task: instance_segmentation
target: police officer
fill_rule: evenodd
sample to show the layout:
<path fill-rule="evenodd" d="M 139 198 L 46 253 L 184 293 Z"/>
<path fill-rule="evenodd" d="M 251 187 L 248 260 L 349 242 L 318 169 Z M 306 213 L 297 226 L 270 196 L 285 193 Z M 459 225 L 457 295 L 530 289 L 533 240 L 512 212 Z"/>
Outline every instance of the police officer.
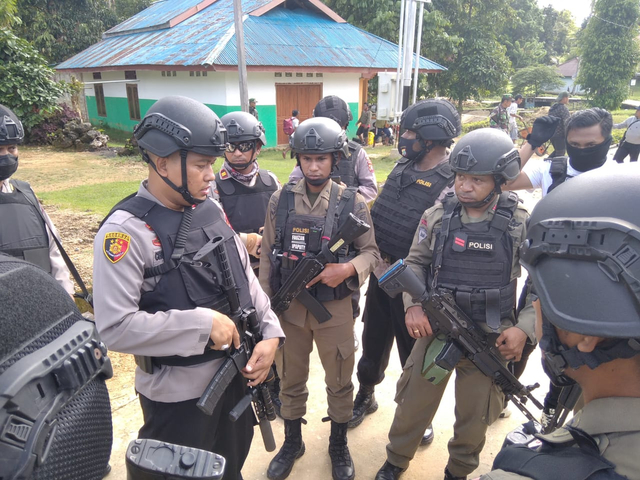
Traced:
<path fill-rule="evenodd" d="M 260 233 L 263 227 L 268 203 L 272 194 L 280 188 L 277 177 L 270 171 L 259 168 L 257 159 L 262 147 L 266 146 L 265 130 L 261 122 L 249 113 L 239 111 L 226 114 L 221 119 L 228 135 L 228 141 L 224 163 L 211 185 L 213 196 L 219 199 L 232 227 L 246 239 L 247 251 L 258 259 L 261 240 Z"/>
<path fill-rule="evenodd" d="M 195 253 L 211 239 L 221 237 L 226 248 L 230 267 L 234 275 L 243 308 L 255 306 L 264 340 L 257 345 L 243 373 L 250 386 L 262 383 L 274 359 L 276 349 L 284 336 L 265 293 L 260 288 L 243 244 L 226 222 L 221 208 L 208 196 L 213 175 L 212 164 L 226 149 L 226 132 L 218 117 L 202 103 L 182 96 L 168 96 L 157 101 L 133 132 L 149 169 L 149 176 L 142 183 L 136 195 L 117 205 L 97 234 L 94 245 L 94 287 L 96 322 L 104 342 L 113 350 L 136 355 L 137 369 L 135 383 L 145 420 L 138 436 L 217 452 L 228 460 L 224 479 L 238 479 L 253 436 L 253 415 L 250 408 L 234 425 L 227 414 L 244 395 L 247 381 L 238 374 L 225 392 L 213 415 L 207 416 L 196 407 L 196 402 L 220 366 L 230 346 L 239 347 L 240 338 L 237 327 L 227 315 L 230 310 L 227 298 L 209 269 L 190 262 Z"/>
<path fill-rule="evenodd" d="M 501 185 L 519 174 L 518 153 L 508 135 L 498 130 L 488 128 L 474 131 L 463 137 L 456 145 L 450 157 L 451 167 L 455 173 L 455 195 L 449 193 L 443 203 L 430 208 L 422 216 L 406 262 L 426 284 L 453 292 L 458 304 L 495 342 L 506 362 L 519 358 L 527 338 L 533 338 L 534 315 L 528 315 L 515 325 L 514 310 L 516 295 L 516 281 L 520 274 L 518 247 L 525 239 L 525 223 L 529 215 L 519 204 L 517 195 L 511 192 L 501 193 Z M 423 362 L 434 340 L 429 322 L 421 307 L 405 294 L 406 330 L 416 341 L 398 384 L 396 396 L 397 406 L 387 445 L 387 460 L 376 476 L 377 480 L 397 479 L 408 466 L 416 451 L 426 426 L 433 420 L 450 375 L 436 385 L 422 376 Z M 478 466 L 480 452 L 484 444 L 487 427 L 498 418 L 503 408 L 504 395 L 495 384 L 464 356 L 456 365 L 456 420 L 453 437 L 449 442 L 449 460 L 445 472 L 445 480 L 463 479 Z M 530 307 L 526 313 L 534 313 Z"/>
<path fill-rule="evenodd" d="M 353 405 L 353 385 L 351 379 L 354 364 L 353 319 L 350 298 L 374 268 L 379 258 L 373 232 L 371 229 L 339 253 L 339 263 L 330 263 L 308 285 L 309 291 L 333 316 L 322 324 L 296 299 L 281 317 L 281 325 L 289 339 L 277 355 L 277 365 L 281 378 L 281 413 L 285 421 L 285 442 L 268 467 L 267 476 L 273 480 L 282 480 L 290 474 L 294 463 L 305 451 L 301 433 L 302 418 L 306 412 L 307 389 L 306 384 L 309 374 L 309 357 L 315 341 L 324 370 L 331 432 L 329 450 L 334 480 L 351 480 L 356 475 L 347 444 L 347 422 L 351 417 Z M 266 292 L 273 294 L 295 267 L 295 258 L 308 253 L 318 253 L 326 239 L 339 229 L 350 213 L 370 224 L 370 215 L 363 197 L 353 189 L 331 181 L 331 170 L 347 154 L 346 132 L 334 121 L 327 118 L 312 118 L 300 123 L 290 142 L 305 178 L 272 195 L 266 220 L 263 241 L 270 249 L 263 249 L 260 266 L 260 281 Z"/>
<path fill-rule="evenodd" d="M 340 177 L 340 181 L 349 187 L 356 187 L 368 204 L 378 196 L 378 188 L 373 166 L 365 150 L 358 142 L 348 141 L 348 155 L 340 160 L 334 171 L 334 175 Z M 313 117 L 325 117 L 336 121 L 345 131 L 348 127 L 349 123 L 353 118 L 351 111 L 346 102 L 334 94 L 321 99 L 315 107 L 313 113 Z M 301 180 L 304 176 L 299 165 L 296 165 L 289 177 L 289 182 Z"/>
<path fill-rule="evenodd" d="M 18 117 L 7 107 L 0 104 L 0 252 L 34 263 L 53 276 L 69 295 L 74 295 L 74 288 L 69 276 L 70 272 L 63 259 L 53 237 L 58 235 L 56 229 L 37 199 L 29 183 L 11 178 L 18 169 L 18 145 L 24 141 L 24 129 Z"/>
<path fill-rule="evenodd" d="M 548 435 L 538 436 L 542 443 L 539 448 L 509 447 L 496 456 L 494 471 L 483 476 L 482 480 L 557 478 L 579 480 L 599 478 L 616 479 L 640 479 L 640 357 L 640 297 L 637 287 L 640 275 L 637 253 L 640 249 L 640 215 L 637 206 L 640 201 L 640 170 L 626 165 L 608 172 L 589 172 L 560 187 L 538 203 L 531 216 L 527 241 L 522 248 L 521 261 L 528 271 L 539 296 L 543 313 L 537 325 L 545 370 L 555 384 L 566 385 L 576 382 L 582 387 L 585 405 L 565 426 Z"/>
<path fill-rule="evenodd" d="M 449 101 L 432 99 L 418 102 L 405 110 L 401 119 L 402 134 L 398 148 L 402 158 L 389 175 L 379 196 L 373 205 L 372 212 L 378 246 L 383 260 L 374 274 L 370 276 L 364 311 L 363 352 L 357 370 L 360 387 L 355 399 L 353 416 L 349 427 L 356 427 L 362 422 L 365 414 L 375 412 L 377 408 L 374 392 L 375 386 L 382 382 L 395 336 L 401 364 L 405 364 L 415 340 L 406 332 L 404 309 L 401 298 L 390 298 L 378 285 L 377 277 L 398 259 L 406 257 L 423 212 L 435 204 L 453 184 L 454 174 L 449 166 L 447 149 L 461 132 L 460 118 L 454 106 Z M 429 425 L 422 444 L 433 442 L 433 432 Z"/>

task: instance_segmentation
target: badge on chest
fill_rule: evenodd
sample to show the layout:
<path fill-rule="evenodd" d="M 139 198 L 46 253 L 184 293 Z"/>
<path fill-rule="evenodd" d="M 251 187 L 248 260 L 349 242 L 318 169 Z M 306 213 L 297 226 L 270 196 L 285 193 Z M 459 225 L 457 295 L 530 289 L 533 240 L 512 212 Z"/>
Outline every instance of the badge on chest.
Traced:
<path fill-rule="evenodd" d="M 472 251 L 485 252 L 493 252 L 495 249 L 494 242 L 485 238 L 479 238 L 469 237 L 465 232 L 457 232 L 454 237 L 452 246 L 452 250 L 456 252 Z"/>

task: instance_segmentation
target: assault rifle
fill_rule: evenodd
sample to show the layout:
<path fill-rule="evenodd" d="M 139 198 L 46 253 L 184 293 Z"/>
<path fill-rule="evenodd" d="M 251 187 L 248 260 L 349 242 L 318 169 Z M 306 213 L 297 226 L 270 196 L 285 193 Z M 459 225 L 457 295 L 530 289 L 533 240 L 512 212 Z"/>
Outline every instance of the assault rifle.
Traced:
<path fill-rule="evenodd" d="M 326 263 L 337 263 L 336 252 L 344 245 L 348 245 L 369 230 L 371 226 L 351 213 L 340 228 L 322 248 L 321 252 L 316 255 L 306 254 L 299 258 L 291 254 L 283 254 L 282 258 L 283 266 L 295 266 L 294 270 L 284 283 L 271 299 L 271 306 L 275 313 L 281 313 L 287 310 L 294 298 L 298 300 L 312 313 L 319 323 L 323 323 L 333 317 L 324 306 L 324 305 L 311 295 L 306 287 L 309 282 L 324 270 Z"/>
<path fill-rule="evenodd" d="M 538 408 L 542 410 L 543 406 L 531 395 L 531 391 L 540 386 L 537 383 L 531 386 L 525 386 L 507 369 L 501 356 L 492 343 L 488 342 L 486 334 L 457 306 L 452 295 L 437 289 L 429 294 L 424 284 L 408 266 L 400 259 L 392 265 L 379 280 L 380 287 L 389 295 L 393 297 L 402 292 L 407 292 L 414 300 L 421 303 L 434 333 L 444 335 L 458 351 L 459 356 L 464 355 L 484 374 L 490 378 L 501 388 L 507 399 L 512 401 L 530 421 L 537 421 L 524 405 L 529 399 Z M 451 361 L 449 356 L 441 365 L 437 358 L 435 364 L 450 371 L 458 360 Z"/>
<path fill-rule="evenodd" d="M 242 310 L 236 282 L 228 261 L 226 249 L 223 237 L 215 237 L 198 251 L 192 261 L 201 263 L 213 270 L 220 286 L 226 294 L 231 310 L 228 316 L 235 322 L 241 336 L 241 345 L 231 353 L 227 350 L 228 355 L 224 362 L 212 379 L 197 403 L 198 407 L 207 415 L 211 415 L 216 407 L 228 386 L 247 364 L 257 343 L 263 340 L 255 308 L 251 307 Z M 276 447 L 270 422 L 275 419 L 276 415 L 268 388 L 264 382 L 256 387 L 249 387 L 246 394 L 229 414 L 232 421 L 236 421 L 252 402 L 259 425 L 266 450 L 272 452 Z M 274 376 L 272 369 L 267 380 L 272 380 Z"/>

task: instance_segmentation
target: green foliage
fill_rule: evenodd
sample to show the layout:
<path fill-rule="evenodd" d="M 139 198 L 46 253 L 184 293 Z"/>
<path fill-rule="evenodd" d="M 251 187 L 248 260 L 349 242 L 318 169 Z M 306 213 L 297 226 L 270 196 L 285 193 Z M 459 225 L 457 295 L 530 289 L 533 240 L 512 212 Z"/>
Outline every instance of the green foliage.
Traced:
<path fill-rule="evenodd" d="M 16 0 L 0 0 L 0 27 L 10 27 L 20 19 L 16 16 L 17 10 Z"/>
<path fill-rule="evenodd" d="M 550 4 L 542 10 L 543 23 L 542 24 L 543 30 L 540 39 L 547 53 L 544 62 L 548 63 L 554 58 L 567 57 L 575 46 L 575 36 L 577 28 L 569 11 L 568 10 L 558 11 L 554 9 Z"/>
<path fill-rule="evenodd" d="M 45 59 L 40 56 L 28 42 L 16 36 L 6 28 L 0 28 L 0 79 L 0 103 L 5 105 L 12 109 L 21 120 L 27 130 L 44 120 L 46 116 L 57 108 L 56 101 L 66 90 L 66 86 L 53 80 L 53 70 L 48 67 Z"/>
<path fill-rule="evenodd" d="M 530 97 L 538 96 L 540 93 L 564 86 L 562 78 L 555 67 L 542 65 L 532 65 L 519 70 L 512 76 L 511 83 L 515 92 L 519 92 L 525 96 Z"/>
<path fill-rule="evenodd" d="M 474 130 L 482 128 L 487 128 L 490 126 L 489 121 L 488 117 L 487 119 L 475 122 L 470 122 L 462 125 L 462 135 L 464 135 Z"/>
<path fill-rule="evenodd" d="M 22 23 L 14 27 L 15 34 L 31 42 L 42 55 L 52 63 L 58 63 L 78 53 L 101 39 L 102 33 L 150 5 L 153 0 L 58 0 L 54 2 L 49 0 L 17 0 L 17 4 Z"/>
<path fill-rule="evenodd" d="M 595 4 L 594 12 L 586 27 L 579 37 L 579 47 L 581 54 L 580 70 L 577 81 L 586 90 L 592 105 L 612 110 L 618 108 L 629 92 L 629 82 L 635 72 L 640 56 L 637 38 L 638 34 L 638 19 L 640 15 L 640 6 L 636 0 L 598 0 Z"/>

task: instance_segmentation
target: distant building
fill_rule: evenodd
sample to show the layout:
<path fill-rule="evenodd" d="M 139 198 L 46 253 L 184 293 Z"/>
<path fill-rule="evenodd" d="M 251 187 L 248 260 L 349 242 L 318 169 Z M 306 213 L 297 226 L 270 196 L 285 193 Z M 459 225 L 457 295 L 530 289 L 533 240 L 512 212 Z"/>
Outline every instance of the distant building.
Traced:
<path fill-rule="evenodd" d="M 220 116 L 240 108 L 236 44 L 232 0 L 159 0 L 143 11 L 104 33 L 102 40 L 57 66 L 59 73 L 72 73 L 85 83 L 87 108 L 90 121 L 130 131 L 156 100 L 170 94 L 185 95 L 204 102 Z M 349 130 L 355 132 L 355 122 L 366 99 L 368 82 L 380 71 L 396 71 L 398 50 L 396 45 L 349 24 L 319 0 L 301 0 L 294 2 L 279 0 L 244 0 L 242 4 L 249 96 L 256 98 L 259 117 L 266 129 L 268 146 L 285 143 L 289 140 L 282 130 L 282 122 L 295 108 L 300 111 L 300 121 L 310 117 L 317 101 L 327 95 L 339 95 L 350 105 L 354 118 Z M 421 73 L 435 73 L 446 69 L 421 56 Z"/>
<path fill-rule="evenodd" d="M 557 66 L 557 69 L 562 77 L 564 83 L 563 87 L 551 91 L 551 93 L 559 93 L 562 91 L 567 91 L 573 94 L 578 94 L 583 93 L 582 87 L 575 82 L 578 74 L 580 62 L 579 57 L 575 57 Z"/>

